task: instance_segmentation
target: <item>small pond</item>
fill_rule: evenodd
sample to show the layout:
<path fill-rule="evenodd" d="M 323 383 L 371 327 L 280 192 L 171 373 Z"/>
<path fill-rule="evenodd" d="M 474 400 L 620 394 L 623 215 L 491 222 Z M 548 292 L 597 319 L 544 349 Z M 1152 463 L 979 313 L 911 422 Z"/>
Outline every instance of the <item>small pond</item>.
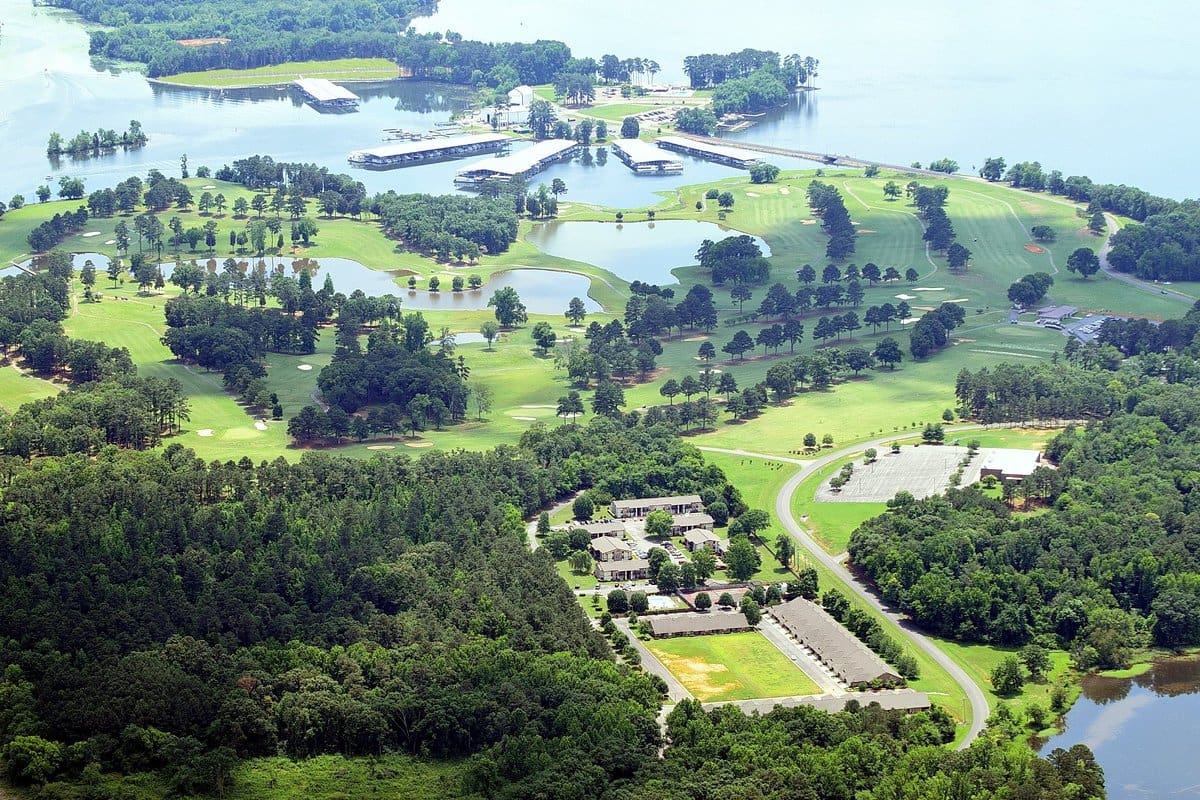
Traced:
<path fill-rule="evenodd" d="M 90 259 L 98 273 L 103 273 L 109 263 L 109 258 L 103 254 L 91 252 L 73 254 L 73 268 L 77 271 L 81 269 Z M 33 259 L 28 259 L 19 262 L 20 266 L 7 266 L 0 270 L 0 277 L 19 274 L 33 266 Z"/>
<path fill-rule="evenodd" d="M 602 267 L 627 281 L 639 280 L 650 283 L 668 285 L 677 283 L 671 269 L 696 264 L 695 254 L 705 239 L 716 241 L 741 233 L 711 222 L 682 220 L 666 220 L 654 222 L 618 223 L 571 221 L 553 221 L 534 226 L 526 238 L 545 253 Z M 771 254 L 769 246 L 760 237 L 753 237 L 766 256 Z"/>
<path fill-rule="evenodd" d="M 1067 714 L 1065 732 L 1040 743 L 1042 756 L 1057 748 L 1067 749 L 1080 742 L 1091 748 L 1104 772 L 1109 800 L 1194 795 L 1200 785 L 1200 759 L 1196 758 L 1196 742 L 1200 735 L 1200 657 L 1161 660 L 1149 671 L 1133 679 L 1115 679 L 1091 675 L 1083 679 L 1083 694 Z"/>
<path fill-rule="evenodd" d="M 590 278 L 579 274 L 535 269 L 517 269 L 498 274 L 486 283 L 482 290 L 457 292 L 443 291 L 434 293 L 419 289 L 411 292 L 405 288 L 392 292 L 402 299 L 404 308 L 419 310 L 484 310 L 493 292 L 504 287 L 514 288 L 529 312 L 539 314 L 563 314 L 572 296 L 581 298 L 589 312 L 601 311 L 602 307 L 586 295 L 590 285 Z"/>

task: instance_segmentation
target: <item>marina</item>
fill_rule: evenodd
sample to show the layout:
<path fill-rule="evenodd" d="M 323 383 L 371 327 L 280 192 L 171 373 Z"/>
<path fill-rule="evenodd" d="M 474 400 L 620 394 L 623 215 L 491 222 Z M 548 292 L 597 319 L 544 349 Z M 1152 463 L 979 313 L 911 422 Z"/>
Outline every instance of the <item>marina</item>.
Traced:
<path fill-rule="evenodd" d="M 504 148 L 510 140 L 502 134 L 469 134 L 444 138 L 421 139 L 393 142 L 376 147 L 351 152 L 347 158 L 350 163 L 370 168 L 387 168 L 400 167 L 434 160 L 460 158 L 476 153 Z"/>
<path fill-rule="evenodd" d="M 748 169 L 761 161 L 760 156 L 754 152 L 746 149 L 675 136 L 663 136 L 656 140 L 658 146 L 672 151 L 684 153 L 741 169 Z"/>
<path fill-rule="evenodd" d="M 478 184 L 488 180 L 507 182 L 517 177 L 525 177 L 541 170 L 552 163 L 573 157 L 580 147 L 578 142 L 565 139 L 551 139 L 535 143 L 529 147 L 509 155 L 475 162 L 460 170 L 455 177 L 455 183 L 470 185 Z"/>
<path fill-rule="evenodd" d="M 612 152 L 636 174 L 643 175 L 663 175 L 680 173 L 683 169 L 683 160 L 669 155 L 663 150 L 639 139 L 619 139 L 612 142 L 611 146 Z"/>
<path fill-rule="evenodd" d="M 360 99 L 356 94 L 328 80 L 322 79 L 305 79 L 301 78 L 294 81 L 293 83 L 313 107 L 319 110 L 332 110 L 337 111 L 356 110 Z"/>

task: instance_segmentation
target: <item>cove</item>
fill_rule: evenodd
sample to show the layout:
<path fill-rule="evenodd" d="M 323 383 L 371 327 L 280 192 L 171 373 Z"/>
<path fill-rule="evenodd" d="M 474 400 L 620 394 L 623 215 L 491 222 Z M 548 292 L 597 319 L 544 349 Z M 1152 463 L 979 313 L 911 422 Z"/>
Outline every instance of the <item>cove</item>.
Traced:
<path fill-rule="evenodd" d="M 1200 783 L 1200 764 L 1195 757 L 1197 737 L 1200 733 L 1200 657 L 1158 660 L 1150 671 L 1131 679 L 1116 679 L 1090 675 L 1082 679 L 1083 694 L 1065 717 L 1066 731 L 1039 743 L 1043 757 L 1056 748 L 1066 749 L 1081 742 L 1092 749 L 1105 774 L 1105 782 L 1110 800 L 1174 796 L 1192 794 Z"/>
<path fill-rule="evenodd" d="M 526 239 L 545 253 L 602 267 L 627 281 L 640 280 L 644 282 L 668 285 L 678 283 L 671 271 L 676 268 L 696 264 L 695 254 L 705 238 L 715 241 L 741 233 L 715 223 L 700 221 L 667 220 L 658 222 L 614 223 L 569 221 L 553 221 L 533 226 Z M 772 255 L 769 246 L 759 237 L 753 237 L 766 256 Z"/>

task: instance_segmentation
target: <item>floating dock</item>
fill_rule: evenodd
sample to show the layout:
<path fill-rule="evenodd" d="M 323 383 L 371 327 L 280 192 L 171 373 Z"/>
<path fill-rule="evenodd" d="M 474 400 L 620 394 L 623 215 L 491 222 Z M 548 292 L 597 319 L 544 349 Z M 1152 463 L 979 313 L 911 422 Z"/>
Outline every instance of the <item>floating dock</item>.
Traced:
<path fill-rule="evenodd" d="M 539 171 L 555 161 L 564 160 L 574 156 L 580 146 L 577 141 L 562 139 L 552 139 L 535 143 L 529 147 L 512 154 L 497 158 L 487 159 L 472 163 L 459 171 L 454 180 L 460 184 L 477 184 L 489 180 L 507 182 L 516 177 L 524 177 Z"/>
<path fill-rule="evenodd" d="M 357 108 L 360 98 L 352 92 L 328 80 L 322 79 L 302 79 L 293 80 L 293 85 L 297 87 L 313 107 L 319 110 L 353 110 Z"/>
<path fill-rule="evenodd" d="M 509 137 L 499 134 L 469 134 L 439 139 L 399 141 L 371 148 L 351 152 L 348 157 L 349 163 L 372 168 L 400 167 L 433 160 L 459 158 L 475 153 L 502 148 L 510 141 Z"/>
<path fill-rule="evenodd" d="M 748 169 L 762 160 L 758 154 L 750 150 L 674 136 L 664 136 L 655 140 L 659 147 L 696 156 L 708 160 L 742 169 Z"/>
<path fill-rule="evenodd" d="M 635 173 L 641 175 L 677 174 L 683 171 L 683 160 L 670 156 L 663 150 L 639 139 L 616 139 L 611 145 L 613 153 Z"/>

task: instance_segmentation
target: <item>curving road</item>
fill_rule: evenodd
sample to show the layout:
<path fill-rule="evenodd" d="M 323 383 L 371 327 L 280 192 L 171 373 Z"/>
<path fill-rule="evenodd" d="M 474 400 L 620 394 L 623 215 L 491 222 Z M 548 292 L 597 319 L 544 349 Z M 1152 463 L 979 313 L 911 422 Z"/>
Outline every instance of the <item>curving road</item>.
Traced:
<path fill-rule="evenodd" d="M 888 445 L 899 438 L 894 432 L 892 435 L 854 444 L 820 456 L 800 468 L 783 486 L 776 498 L 775 507 L 776 515 L 790 535 L 818 561 L 833 573 L 857 595 L 897 625 L 910 642 L 943 668 L 960 687 L 968 698 L 971 708 L 969 729 L 958 749 L 963 749 L 976 739 L 982 731 L 990 712 L 985 694 L 962 668 L 925 636 L 916 630 L 904 615 L 885 606 L 861 580 L 848 571 L 838 559 L 825 551 L 794 518 L 791 508 L 792 497 L 800 484 L 817 470 L 835 461 L 868 448 Z M 965 425 L 946 431 L 950 433 L 983 428 L 983 425 Z"/>

